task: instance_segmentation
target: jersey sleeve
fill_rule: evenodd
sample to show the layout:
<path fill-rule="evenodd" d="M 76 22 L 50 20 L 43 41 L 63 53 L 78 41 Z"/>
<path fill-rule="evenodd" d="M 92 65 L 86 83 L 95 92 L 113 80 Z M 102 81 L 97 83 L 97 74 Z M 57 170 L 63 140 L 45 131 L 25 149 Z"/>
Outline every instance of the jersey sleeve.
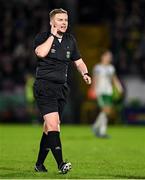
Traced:
<path fill-rule="evenodd" d="M 95 65 L 92 71 L 93 75 L 95 75 L 99 74 L 99 66 L 97 65 Z"/>
<path fill-rule="evenodd" d="M 35 50 L 37 46 L 38 46 L 47 40 L 48 36 L 46 32 L 42 33 L 41 33 L 37 35 L 36 36 L 34 40 L 33 46 L 34 50 Z"/>
<path fill-rule="evenodd" d="M 71 58 L 72 61 L 75 61 L 81 58 L 81 56 L 76 42 L 76 40 L 72 35 L 73 48 Z"/>
<path fill-rule="evenodd" d="M 115 67 L 112 65 L 110 65 L 110 68 L 113 75 L 116 74 Z"/>

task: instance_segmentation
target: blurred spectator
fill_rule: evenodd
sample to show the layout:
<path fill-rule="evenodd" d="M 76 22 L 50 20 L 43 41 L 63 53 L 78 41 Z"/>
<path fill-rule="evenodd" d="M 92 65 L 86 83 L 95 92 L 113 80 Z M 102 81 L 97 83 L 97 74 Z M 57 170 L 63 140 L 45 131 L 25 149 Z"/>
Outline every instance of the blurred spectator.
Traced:
<path fill-rule="evenodd" d="M 127 1 L 119 0 L 114 3 L 114 15 L 112 21 L 112 27 L 111 31 L 112 37 L 112 48 L 113 52 L 115 55 L 115 65 L 117 69 L 120 74 L 138 74 L 143 72 L 141 71 L 139 66 L 142 64 L 140 60 L 139 63 L 136 58 L 137 50 L 139 53 L 140 44 L 141 42 L 144 25 L 144 12 L 145 2 L 136 0 L 132 1 Z"/>
<path fill-rule="evenodd" d="M 137 62 L 137 66 L 138 65 L 141 77 L 145 80 L 145 29 L 144 32 L 143 31 L 142 37 L 139 43 L 135 56 Z"/>

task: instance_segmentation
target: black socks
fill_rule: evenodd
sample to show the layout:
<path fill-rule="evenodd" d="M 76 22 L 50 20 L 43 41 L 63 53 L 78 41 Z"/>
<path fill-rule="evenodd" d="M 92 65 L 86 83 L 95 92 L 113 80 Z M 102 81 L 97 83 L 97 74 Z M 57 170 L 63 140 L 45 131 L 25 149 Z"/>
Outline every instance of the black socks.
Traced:
<path fill-rule="evenodd" d="M 43 164 L 46 157 L 49 151 L 49 148 L 47 146 L 47 135 L 44 133 L 43 133 L 40 144 L 40 148 L 37 161 L 36 164 L 37 165 Z"/>
<path fill-rule="evenodd" d="M 62 151 L 61 143 L 60 138 L 60 133 L 57 131 L 49 131 L 47 137 L 48 137 L 49 145 L 50 148 L 57 163 L 59 169 L 60 164 L 63 162 Z"/>
<path fill-rule="evenodd" d="M 36 164 L 37 165 L 43 164 L 46 157 L 49 151 L 50 148 L 51 150 L 53 155 L 57 163 L 58 167 L 58 169 L 63 161 L 62 152 L 62 150 L 60 138 L 60 133 L 57 131 L 49 131 L 47 135 L 44 133 L 43 133 L 40 144 L 40 148 L 37 161 Z"/>

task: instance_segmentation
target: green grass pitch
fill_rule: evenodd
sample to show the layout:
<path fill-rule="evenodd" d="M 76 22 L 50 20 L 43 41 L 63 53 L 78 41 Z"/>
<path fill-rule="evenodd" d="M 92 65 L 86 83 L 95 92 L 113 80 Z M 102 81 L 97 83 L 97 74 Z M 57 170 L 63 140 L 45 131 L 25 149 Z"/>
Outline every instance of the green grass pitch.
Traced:
<path fill-rule="evenodd" d="M 40 136 L 41 138 L 41 126 L 37 125 L 4 125 L 0 124 L 0 178 L 15 179 L 84 179 L 130 179 L 145 179 L 145 127 L 125 126 L 109 126 L 108 132 L 112 137 L 109 139 L 99 139 L 94 136 L 89 125 L 87 126 L 79 126 L 62 125 L 61 130 L 61 134 L 63 149 L 64 159 L 68 159 L 72 164 L 72 170 L 68 174 L 64 175 L 60 175 L 57 170 L 56 165 L 51 153 L 48 156 L 45 162 L 45 166 L 47 167 L 48 171 L 47 173 L 37 173 L 33 170 L 38 151 Z"/>

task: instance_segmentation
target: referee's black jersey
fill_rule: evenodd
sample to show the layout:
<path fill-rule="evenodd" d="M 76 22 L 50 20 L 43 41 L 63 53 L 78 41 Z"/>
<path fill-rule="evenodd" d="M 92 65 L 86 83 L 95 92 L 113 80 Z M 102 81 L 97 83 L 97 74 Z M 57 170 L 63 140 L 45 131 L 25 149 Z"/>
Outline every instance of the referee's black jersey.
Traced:
<path fill-rule="evenodd" d="M 60 43 L 57 37 L 55 37 L 50 50 L 48 54 L 45 58 L 38 58 L 38 62 L 36 72 L 36 79 L 43 79 L 51 81 L 58 83 L 65 83 L 67 80 L 67 74 L 68 66 L 71 61 L 73 61 L 77 60 L 81 58 L 81 56 L 77 47 L 75 38 L 71 34 L 67 33 L 66 32 L 63 36 L 62 40 Z M 34 49 L 41 44 L 46 41 L 49 36 L 50 33 L 46 32 L 44 32 L 42 33 L 37 35 L 34 41 Z"/>

